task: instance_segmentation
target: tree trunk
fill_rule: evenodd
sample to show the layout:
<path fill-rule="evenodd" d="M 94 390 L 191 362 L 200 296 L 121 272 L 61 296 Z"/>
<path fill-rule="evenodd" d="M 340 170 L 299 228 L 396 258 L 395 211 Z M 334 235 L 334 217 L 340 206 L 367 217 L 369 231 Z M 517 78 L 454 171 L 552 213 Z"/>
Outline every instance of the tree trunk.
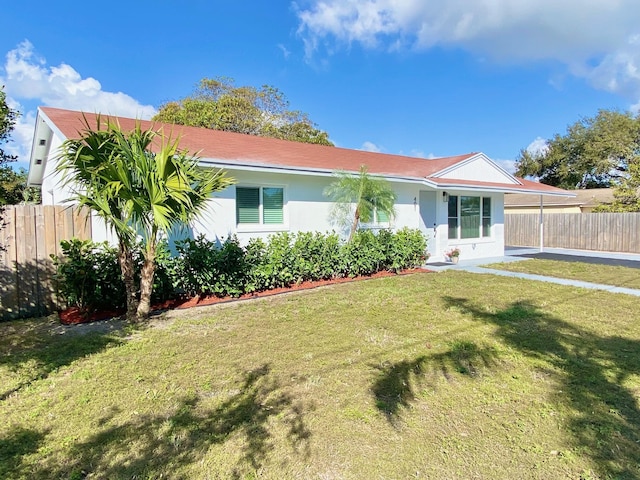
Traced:
<path fill-rule="evenodd" d="M 128 320 L 135 320 L 138 305 L 137 294 L 134 276 L 134 272 L 133 257 L 131 249 L 127 242 L 123 240 L 119 240 L 119 252 L 118 257 L 123 281 L 125 286 L 126 296 L 126 307 L 127 309 L 126 316 Z"/>
<path fill-rule="evenodd" d="M 351 229 L 348 241 L 350 242 L 352 239 L 357 229 L 360 218 L 360 213 L 358 208 L 357 207 L 354 216 L 354 220 Z"/>
<path fill-rule="evenodd" d="M 144 320 L 148 317 L 150 310 L 150 305 L 155 269 L 155 255 L 156 245 L 150 245 L 145 252 L 145 257 L 141 272 L 140 293 L 140 301 L 138 305 L 136 317 L 138 321 Z"/>

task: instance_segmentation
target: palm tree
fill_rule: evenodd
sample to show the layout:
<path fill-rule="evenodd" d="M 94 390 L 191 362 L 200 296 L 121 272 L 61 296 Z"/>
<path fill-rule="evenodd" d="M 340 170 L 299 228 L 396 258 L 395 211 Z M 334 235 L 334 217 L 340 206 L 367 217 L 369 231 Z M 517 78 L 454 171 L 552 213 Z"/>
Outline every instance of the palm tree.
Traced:
<path fill-rule="evenodd" d="M 384 214 L 390 218 L 395 218 L 394 206 L 397 196 L 386 180 L 372 177 L 368 172 L 366 165 L 362 165 L 357 175 L 344 172 L 335 173 L 336 180 L 325 189 L 325 195 L 330 196 L 335 203 L 334 215 L 338 217 L 354 217 L 350 221 L 350 230 L 349 241 L 351 240 L 361 221 L 367 223 L 374 220 L 375 212 Z"/>
<path fill-rule="evenodd" d="M 117 163 L 119 159 L 113 140 L 113 132 L 109 126 L 99 115 L 96 119 L 96 128 L 92 129 L 84 116 L 85 129 L 81 133 L 81 139 L 69 139 L 63 143 L 57 170 L 62 173 L 64 184 L 70 187 L 74 195 L 69 199 L 87 207 L 104 220 L 116 235 L 118 242 L 118 258 L 126 293 L 127 318 L 134 319 L 138 305 L 137 292 L 135 285 L 132 247 L 137 234 L 128 221 L 130 214 L 122 198 L 113 194 L 113 187 L 120 182 L 112 182 L 119 176 L 125 176 L 126 172 Z"/>
<path fill-rule="evenodd" d="M 119 260 L 127 294 L 127 318 L 140 320 L 148 317 L 155 269 L 155 254 L 160 235 L 166 233 L 179 223 L 188 224 L 201 212 L 212 193 L 223 189 L 234 182 L 220 170 L 203 169 L 198 166 L 198 159 L 179 150 L 179 139 L 173 140 L 160 132 L 142 129 L 138 123 L 131 132 L 123 132 L 118 124 L 110 121 L 102 124 L 99 116 L 96 129 L 91 129 L 85 117 L 85 128 L 79 139 L 65 140 L 58 168 L 63 174 L 66 182 L 75 191 L 71 200 L 88 207 L 104 220 L 118 238 Z M 143 264 L 141 274 L 139 300 L 135 288 L 132 246 L 139 235 L 143 241 Z M 157 153 L 152 152 L 153 144 L 159 144 Z"/>

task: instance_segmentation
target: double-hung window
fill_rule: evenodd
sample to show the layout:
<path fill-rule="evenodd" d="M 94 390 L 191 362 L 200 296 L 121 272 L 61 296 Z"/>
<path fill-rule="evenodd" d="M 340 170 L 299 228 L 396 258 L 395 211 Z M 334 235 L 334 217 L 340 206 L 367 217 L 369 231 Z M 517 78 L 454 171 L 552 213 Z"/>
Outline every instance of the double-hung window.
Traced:
<path fill-rule="evenodd" d="M 450 195 L 448 205 L 448 233 L 450 239 L 469 239 L 491 237 L 491 197 L 460 196 Z"/>
<path fill-rule="evenodd" d="M 284 188 L 280 187 L 236 187 L 236 219 L 238 225 L 280 225 L 284 224 Z"/>

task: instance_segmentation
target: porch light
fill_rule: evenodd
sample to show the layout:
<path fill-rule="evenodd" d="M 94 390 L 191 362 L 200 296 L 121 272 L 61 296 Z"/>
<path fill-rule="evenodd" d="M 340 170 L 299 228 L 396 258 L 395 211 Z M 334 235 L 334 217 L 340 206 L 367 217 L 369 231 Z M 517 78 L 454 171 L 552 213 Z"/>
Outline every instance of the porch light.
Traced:
<path fill-rule="evenodd" d="M 442 196 L 443 200 L 443 202 L 448 203 L 449 199 L 449 194 L 447 192 L 443 192 Z"/>

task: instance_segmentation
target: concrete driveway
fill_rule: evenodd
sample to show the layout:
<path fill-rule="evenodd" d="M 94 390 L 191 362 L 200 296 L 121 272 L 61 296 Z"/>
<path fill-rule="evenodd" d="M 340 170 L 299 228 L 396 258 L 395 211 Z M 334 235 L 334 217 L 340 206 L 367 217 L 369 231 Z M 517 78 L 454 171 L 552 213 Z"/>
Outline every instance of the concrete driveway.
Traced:
<path fill-rule="evenodd" d="M 435 271 L 454 270 L 461 270 L 481 274 L 489 274 L 528 279 L 591 289 L 604 290 L 616 293 L 624 293 L 640 297 L 640 290 L 614 286 L 553 277 L 485 268 L 484 265 L 495 263 L 519 261 L 525 261 L 532 258 L 537 258 L 606 265 L 621 266 L 640 269 L 640 254 L 633 254 L 548 248 L 541 252 L 537 248 L 519 247 L 505 247 L 505 256 L 478 260 L 476 259 L 466 260 L 462 257 L 457 265 L 437 263 L 427 264 L 427 268 Z"/>

